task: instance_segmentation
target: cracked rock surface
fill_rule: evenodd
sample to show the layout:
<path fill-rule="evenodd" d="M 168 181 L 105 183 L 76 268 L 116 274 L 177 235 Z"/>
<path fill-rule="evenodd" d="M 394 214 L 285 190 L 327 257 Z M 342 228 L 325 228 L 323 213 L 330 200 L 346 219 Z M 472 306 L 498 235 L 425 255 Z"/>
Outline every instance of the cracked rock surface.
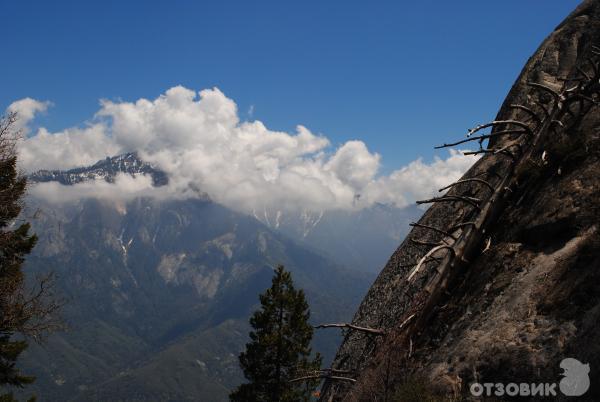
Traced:
<path fill-rule="evenodd" d="M 559 366 L 562 359 L 572 357 L 590 365 L 591 388 L 580 400 L 600 401 L 600 221 L 600 106 L 592 106 L 578 121 L 561 134 L 548 133 L 543 144 L 544 159 L 532 160 L 530 170 L 525 172 L 524 180 L 488 232 L 491 241 L 488 249 L 468 262 L 465 272 L 449 291 L 422 333 L 410 340 L 409 346 L 395 342 L 399 324 L 406 319 L 423 284 L 418 282 L 408 287 L 406 279 L 413 265 L 429 248 L 412 240 L 439 241 L 439 237 L 421 228 L 414 228 L 390 259 L 365 297 L 353 320 L 354 325 L 387 330 L 386 337 L 349 331 L 339 349 L 333 368 L 355 371 L 355 384 L 325 381 L 321 401 L 353 401 L 398 400 L 407 384 L 424 384 L 427 393 L 457 399 L 470 399 L 469 385 L 475 382 L 560 382 L 562 370 Z M 496 120 L 519 119 L 511 104 L 530 104 L 533 98 L 542 103 L 548 100 L 527 85 L 527 81 L 541 83 L 557 91 L 569 84 L 564 78 L 581 75 L 578 69 L 592 69 L 592 63 L 600 58 L 594 54 L 593 44 L 600 46 L 600 1 L 586 0 L 544 41 L 525 66 L 502 106 Z M 421 224 L 444 228 L 451 227 L 469 215 L 463 203 L 435 203 L 420 220 Z M 473 177 L 492 168 L 501 171 L 506 168 L 501 155 L 485 155 L 464 176 Z M 499 146 L 507 139 L 493 139 L 489 146 Z"/>

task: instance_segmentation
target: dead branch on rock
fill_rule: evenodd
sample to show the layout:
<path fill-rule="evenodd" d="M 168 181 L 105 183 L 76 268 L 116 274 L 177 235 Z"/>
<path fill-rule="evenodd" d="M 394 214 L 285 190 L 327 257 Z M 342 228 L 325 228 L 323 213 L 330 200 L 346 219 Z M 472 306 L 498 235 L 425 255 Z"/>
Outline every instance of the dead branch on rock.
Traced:
<path fill-rule="evenodd" d="M 457 231 L 455 230 L 460 229 L 467 226 L 475 226 L 476 223 L 472 221 L 468 221 L 470 222 L 465 222 L 459 223 L 453 226 L 449 231 L 452 232 Z"/>
<path fill-rule="evenodd" d="M 341 381 L 356 382 L 354 378 L 346 376 L 355 372 L 348 370 L 344 370 L 329 368 L 324 369 L 315 370 L 307 371 L 300 371 L 299 376 L 290 380 L 291 383 L 305 381 L 314 380 L 322 378 Z"/>
<path fill-rule="evenodd" d="M 582 69 L 578 66 L 576 66 L 577 71 L 585 77 L 588 81 L 591 80 L 591 76 L 590 78 L 589 75 Z"/>
<path fill-rule="evenodd" d="M 532 103 L 539 107 L 541 109 L 542 109 L 546 117 L 546 118 L 550 116 L 550 111 L 540 102 L 536 100 L 533 100 Z"/>
<path fill-rule="evenodd" d="M 516 130 L 506 130 L 500 131 L 493 133 L 480 135 L 475 137 L 471 137 L 463 140 L 448 144 L 439 145 L 434 147 L 434 149 L 439 149 L 458 145 L 474 141 L 478 141 L 482 142 L 486 139 L 493 138 L 506 135 L 511 135 L 518 134 L 520 135 L 528 133 L 526 130 L 520 130 L 514 129 Z"/>
<path fill-rule="evenodd" d="M 431 226 L 418 223 L 414 222 L 412 222 L 408 225 L 414 227 L 418 227 L 431 230 L 444 235 L 453 239 L 454 240 L 456 240 L 456 237 L 444 230 Z"/>
<path fill-rule="evenodd" d="M 403 321 L 397 329 L 401 329 L 407 325 L 415 316 L 417 314 L 413 314 L 411 315 Z"/>
<path fill-rule="evenodd" d="M 563 101 L 563 96 L 548 86 L 543 84 L 532 82 L 527 82 L 526 85 L 543 90 L 548 93 L 552 95 L 556 102 L 557 103 L 559 103 L 562 99 Z"/>
<path fill-rule="evenodd" d="M 418 261 L 408 264 L 399 265 L 398 268 L 410 268 L 415 267 L 418 263 Z M 438 262 L 442 260 L 442 258 L 433 257 L 429 257 L 429 259 L 425 261 L 425 263 L 434 262 Z"/>
<path fill-rule="evenodd" d="M 290 383 L 297 382 L 313 380 L 324 378 L 325 379 L 336 381 L 345 381 L 355 383 L 357 380 L 353 378 L 340 376 L 330 375 L 325 373 L 321 373 L 319 374 L 315 374 L 296 378 L 289 380 Z"/>
<path fill-rule="evenodd" d="M 495 149 L 497 148 L 493 148 L 491 149 L 481 149 L 477 151 L 472 151 L 464 152 L 463 155 L 467 156 L 471 155 L 486 154 L 500 154 L 505 155 L 509 157 L 514 160 L 516 159 L 516 156 L 509 151 L 505 148 Z"/>
<path fill-rule="evenodd" d="M 460 201 L 465 202 L 473 206 L 478 209 L 481 209 L 479 205 L 481 201 L 480 199 L 473 197 L 464 196 L 456 195 L 448 196 L 436 197 L 429 199 L 416 201 L 417 205 L 423 204 L 441 202 L 453 202 Z"/>
<path fill-rule="evenodd" d="M 587 58 L 586 60 L 591 66 L 593 70 L 594 74 L 594 78 L 597 78 L 599 74 L 598 67 L 596 63 L 590 58 Z"/>
<path fill-rule="evenodd" d="M 518 104 L 512 104 L 508 107 L 510 108 L 524 111 L 538 123 L 538 125 L 542 123 L 542 119 L 539 117 L 537 113 L 530 108 L 526 106 Z"/>
<path fill-rule="evenodd" d="M 477 126 L 468 130 L 467 136 L 471 137 L 470 136 L 475 133 L 486 128 L 499 126 L 506 125 L 515 125 L 522 128 L 531 134 L 532 131 L 528 124 L 522 122 L 518 120 L 496 120 L 491 122 Z"/>
<path fill-rule="evenodd" d="M 454 248 L 453 250 L 452 246 L 446 245 L 440 245 L 438 246 L 433 248 L 420 259 L 416 266 L 408 276 L 407 279 L 408 282 L 411 282 L 412 278 L 416 275 L 421 267 L 425 262 L 427 258 L 434 254 L 436 252 L 443 249 L 447 249 L 454 253 Z"/>
<path fill-rule="evenodd" d="M 344 328 L 348 329 L 367 333 L 375 335 L 385 335 L 385 331 L 380 329 L 376 329 L 367 327 L 361 327 L 353 324 L 347 323 L 333 323 L 329 324 L 321 324 L 313 328 L 319 329 L 328 328 Z"/>
<path fill-rule="evenodd" d="M 447 189 L 462 183 L 473 182 L 477 182 L 483 184 L 487 187 L 492 191 L 494 191 L 493 187 L 490 183 L 485 180 L 477 178 L 469 178 L 467 179 L 462 179 L 455 182 L 438 190 L 440 192 Z"/>
<path fill-rule="evenodd" d="M 424 246 L 434 247 L 439 245 L 442 243 L 436 242 L 437 243 L 424 241 L 414 239 L 410 239 L 410 241 L 414 244 Z M 445 244 L 448 244 L 448 242 L 442 239 L 442 242 L 443 240 Z"/>

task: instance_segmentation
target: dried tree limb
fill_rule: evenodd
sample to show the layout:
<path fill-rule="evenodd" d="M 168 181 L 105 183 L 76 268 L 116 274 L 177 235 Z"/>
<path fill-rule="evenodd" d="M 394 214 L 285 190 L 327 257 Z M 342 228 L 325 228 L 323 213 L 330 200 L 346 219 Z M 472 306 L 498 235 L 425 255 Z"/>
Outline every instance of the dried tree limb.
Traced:
<path fill-rule="evenodd" d="M 467 203 L 471 205 L 480 210 L 481 209 L 479 205 L 481 201 L 480 199 L 474 197 L 470 197 L 457 195 L 449 196 L 436 197 L 429 199 L 416 201 L 417 205 L 423 204 L 439 202 L 449 202 L 462 201 Z"/>
<path fill-rule="evenodd" d="M 459 145 L 465 143 L 479 140 L 480 141 L 487 139 L 505 135 L 510 135 L 517 134 L 522 135 L 528 132 L 525 130 L 513 130 L 506 130 L 500 131 L 493 133 L 480 135 L 475 137 L 471 137 L 454 143 L 440 145 L 434 147 L 434 149 L 439 149 Z"/>
<path fill-rule="evenodd" d="M 494 121 L 480 125 L 468 130 L 467 136 L 471 136 L 473 134 L 481 130 L 489 127 L 493 127 L 503 125 L 515 125 L 522 128 L 529 133 L 533 133 L 531 129 L 527 124 L 517 120 L 496 120 Z"/>
<path fill-rule="evenodd" d="M 453 226 L 449 231 L 452 232 L 456 231 L 457 229 L 462 228 L 466 226 L 475 226 L 476 224 L 475 222 L 471 221 L 467 222 L 465 222 L 459 223 Z"/>
<path fill-rule="evenodd" d="M 594 99 L 591 97 L 584 95 L 580 94 L 576 94 L 569 98 L 569 100 L 573 100 L 580 99 L 586 100 L 591 102 L 594 104 L 598 104 L 598 100 Z"/>
<path fill-rule="evenodd" d="M 361 327 L 353 324 L 347 323 L 333 323 L 329 324 L 321 324 L 313 328 L 319 329 L 326 328 L 345 328 L 375 335 L 385 335 L 385 331 L 380 329 L 376 329 L 367 327 Z"/>
<path fill-rule="evenodd" d="M 355 383 L 357 380 L 353 378 L 340 376 L 336 376 L 325 374 L 316 374 L 312 375 L 295 378 L 288 381 L 291 382 L 298 382 L 310 380 L 315 380 L 321 378 L 325 378 L 330 380 L 339 381 L 344 381 L 351 382 Z"/>
<path fill-rule="evenodd" d="M 578 66 L 576 66 L 577 71 L 585 77 L 588 81 L 591 80 L 591 76 L 590 78 L 589 75 L 582 69 Z"/>
<path fill-rule="evenodd" d="M 550 116 L 550 112 L 542 103 L 535 100 L 532 102 L 543 110 L 546 117 L 548 117 Z"/>
<path fill-rule="evenodd" d="M 553 89 L 543 84 L 531 82 L 527 82 L 526 85 L 536 88 L 541 89 L 551 94 L 554 98 L 557 103 L 562 99 L 562 95 L 557 92 Z"/>
<path fill-rule="evenodd" d="M 494 191 L 493 187 L 490 183 L 485 180 L 477 178 L 470 178 L 466 179 L 462 179 L 455 182 L 438 190 L 440 192 L 447 189 L 459 184 L 463 183 L 472 182 L 477 182 L 483 184 L 487 187 L 492 191 Z"/>
<path fill-rule="evenodd" d="M 447 245 L 440 245 L 438 246 L 433 248 L 421 258 L 417 265 L 411 272 L 408 276 L 407 279 L 408 282 L 411 282 L 412 278 L 416 275 L 421 267 L 425 262 L 427 258 L 434 254 L 436 252 L 443 249 L 447 249 L 454 253 L 454 249 L 451 246 Z"/>
<path fill-rule="evenodd" d="M 514 160 L 516 159 L 515 155 L 514 155 L 505 148 L 498 149 L 492 148 L 494 149 L 481 149 L 476 151 L 472 151 L 464 152 L 463 155 L 467 156 L 471 155 L 486 154 L 502 154 L 508 156 L 512 159 Z"/>
<path fill-rule="evenodd" d="M 403 321 L 397 329 L 401 329 L 407 325 L 415 316 L 417 314 L 413 314 L 411 315 Z"/>
<path fill-rule="evenodd" d="M 410 268 L 414 267 L 418 264 L 418 260 L 417 262 L 415 262 L 408 264 L 399 265 L 398 267 L 401 268 Z M 430 257 L 429 259 L 425 261 L 425 263 L 432 262 L 438 262 L 442 260 L 441 258 L 434 257 Z"/>
<path fill-rule="evenodd" d="M 418 227 L 431 230 L 437 232 L 453 239 L 454 240 L 456 240 L 456 237 L 444 230 L 431 226 L 418 223 L 414 222 L 410 222 L 409 226 Z"/>
<path fill-rule="evenodd" d="M 594 78 L 598 77 L 599 74 L 598 67 L 591 58 L 587 58 L 586 61 L 588 61 L 592 68 L 594 73 Z"/>
<path fill-rule="evenodd" d="M 420 245 L 426 246 L 433 247 L 440 245 L 442 243 L 437 242 L 437 243 L 432 242 L 422 241 L 414 239 L 410 239 L 411 242 L 415 244 Z M 448 244 L 448 242 L 444 241 L 444 243 Z"/>
<path fill-rule="evenodd" d="M 530 116 L 539 124 L 541 124 L 543 120 L 539 117 L 537 113 L 530 108 L 526 106 L 518 104 L 511 104 L 509 107 L 513 109 L 521 110 L 526 112 Z"/>

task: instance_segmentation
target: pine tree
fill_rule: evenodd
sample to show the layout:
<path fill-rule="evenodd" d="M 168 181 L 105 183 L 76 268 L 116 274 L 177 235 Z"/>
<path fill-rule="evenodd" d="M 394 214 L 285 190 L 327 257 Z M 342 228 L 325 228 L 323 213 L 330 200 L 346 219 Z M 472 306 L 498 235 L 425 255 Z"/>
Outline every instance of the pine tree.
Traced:
<path fill-rule="evenodd" d="M 16 119 L 16 113 L 0 119 L 0 388 L 13 387 L 21 388 L 34 381 L 33 377 L 22 374 L 16 365 L 18 358 L 27 347 L 27 342 L 22 339 L 14 339 L 14 334 L 37 336 L 53 326 L 53 322 L 46 320 L 59 306 L 47 299 L 50 276 L 38 282 L 38 290 L 31 294 L 25 292 L 25 278 L 22 268 L 25 256 L 31 252 L 37 240 L 36 236 L 30 233 L 30 224 L 17 221 L 22 209 L 22 200 L 26 187 L 26 179 L 17 172 L 17 158 L 15 148 L 15 137 L 12 129 Z M 12 394 L 0 392 L 0 402 L 14 401 Z"/>
<path fill-rule="evenodd" d="M 305 384 L 290 382 L 299 372 L 320 369 L 321 358 L 318 353 L 312 360 L 310 344 L 314 330 L 309 323 L 310 311 L 303 291 L 294 289 L 291 274 L 280 265 L 275 272 L 271 287 L 260 295 L 261 308 L 252 315 L 250 322 L 253 329 L 250 333 L 251 342 L 246 345 L 246 350 L 240 354 L 239 361 L 248 383 L 240 385 L 230 396 L 230 400 L 236 402 L 293 402 L 310 400 L 311 389 L 317 383 Z"/>

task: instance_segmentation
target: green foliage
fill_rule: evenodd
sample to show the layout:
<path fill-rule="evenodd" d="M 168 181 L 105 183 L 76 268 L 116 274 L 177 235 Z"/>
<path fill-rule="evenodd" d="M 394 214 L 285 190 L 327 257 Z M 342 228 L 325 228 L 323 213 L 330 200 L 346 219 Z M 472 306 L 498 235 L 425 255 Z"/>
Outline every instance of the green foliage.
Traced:
<path fill-rule="evenodd" d="M 230 396 L 230 401 L 249 402 L 290 402 L 310 400 L 311 389 L 316 385 L 290 381 L 300 373 L 320 369 L 321 357 L 318 353 L 312 360 L 310 344 L 314 330 L 309 323 L 310 311 L 303 291 L 294 289 L 291 274 L 279 265 L 272 280 L 272 286 L 264 293 L 260 295 L 261 308 L 252 315 L 250 322 L 253 329 L 250 333 L 251 342 L 246 345 L 246 350 L 239 355 L 240 364 L 248 383 L 240 385 Z"/>

